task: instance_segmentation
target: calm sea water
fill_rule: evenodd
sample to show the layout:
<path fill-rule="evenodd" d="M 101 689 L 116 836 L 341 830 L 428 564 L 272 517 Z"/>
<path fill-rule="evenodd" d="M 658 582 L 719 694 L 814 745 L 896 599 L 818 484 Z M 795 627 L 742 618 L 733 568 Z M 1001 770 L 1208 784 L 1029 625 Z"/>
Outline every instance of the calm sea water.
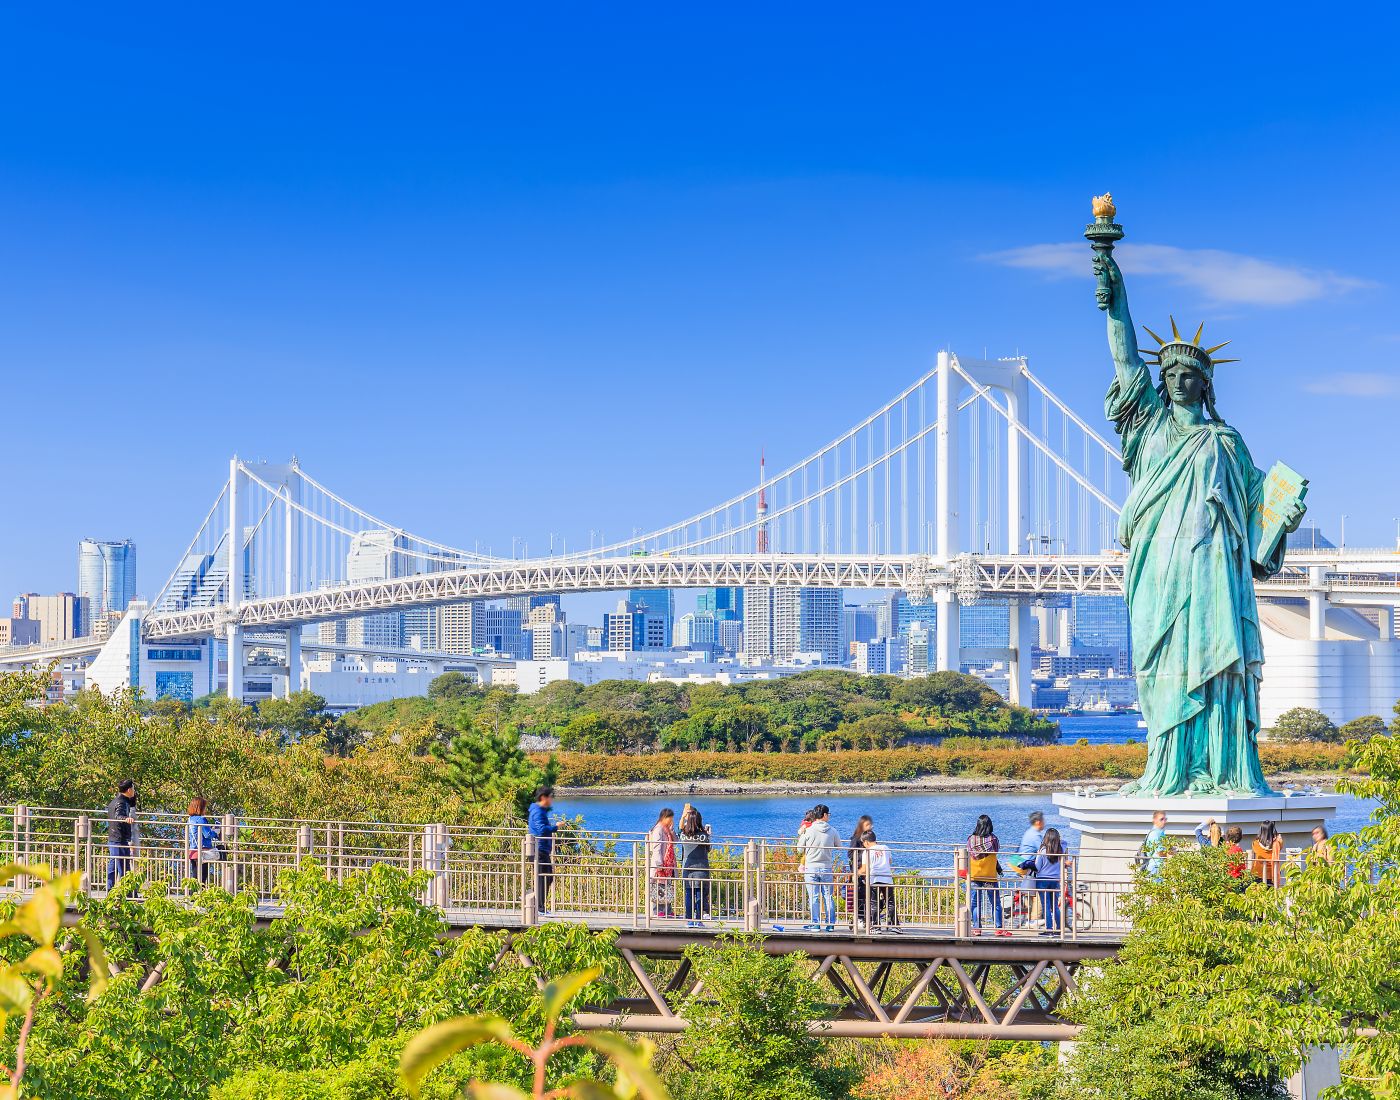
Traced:
<path fill-rule="evenodd" d="M 650 828 L 662 807 L 669 806 L 678 813 L 685 801 L 694 801 L 716 836 L 793 838 L 805 811 L 818 801 L 831 807 L 831 823 L 841 837 L 848 836 L 860 814 L 870 814 L 881 839 L 904 843 L 963 843 L 980 813 L 989 813 L 1004 844 L 1018 841 L 1032 810 L 1044 811 L 1048 825 L 1058 827 L 1068 838 L 1075 835 L 1052 804 L 1050 794 L 918 792 L 903 791 L 844 795 L 776 794 L 673 796 L 589 796 L 556 799 L 556 810 L 570 816 L 582 814 L 588 827 L 605 832 L 639 832 Z M 1354 830 L 1367 823 L 1373 805 L 1345 795 L 1330 828 L 1334 832 Z"/>
<path fill-rule="evenodd" d="M 815 797 L 809 794 L 667 796 L 605 795 L 560 799 L 556 809 L 570 816 L 582 814 L 588 827 L 607 832 L 637 832 L 649 829 L 663 805 L 679 811 L 685 801 L 695 801 L 716 836 L 793 837 L 805 811 L 818 800 L 832 807 L 832 824 L 843 837 L 849 833 L 861 813 L 871 814 L 881 839 L 910 843 L 960 843 L 965 839 L 979 814 L 988 812 L 1004 841 L 1018 840 L 1032 809 L 1045 812 L 1048 824 L 1064 830 L 1068 825 L 1055 810 L 1048 793 L 965 793 L 892 791 Z M 1137 715 L 1097 715 L 1060 718 L 1063 742 L 1070 743 L 1082 738 L 1093 744 L 1116 744 L 1144 740 L 1145 731 L 1137 727 Z M 1356 829 L 1367 822 L 1372 806 L 1347 797 L 1332 824 L 1333 832 Z"/>

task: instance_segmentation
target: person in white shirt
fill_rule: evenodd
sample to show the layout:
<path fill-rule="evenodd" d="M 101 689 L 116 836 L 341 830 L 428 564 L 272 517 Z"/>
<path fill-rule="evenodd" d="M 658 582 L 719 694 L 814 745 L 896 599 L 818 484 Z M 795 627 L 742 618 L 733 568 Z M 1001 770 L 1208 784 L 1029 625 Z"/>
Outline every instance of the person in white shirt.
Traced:
<path fill-rule="evenodd" d="M 892 854 L 886 845 L 878 842 L 877 834 L 872 830 L 868 830 L 863 834 L 862 841 L 865 852 L 865 866 L 869 876 L 871 893 L 870 910 L 870 929 L 899 933 L 899 922 L 895 906 Z"/>

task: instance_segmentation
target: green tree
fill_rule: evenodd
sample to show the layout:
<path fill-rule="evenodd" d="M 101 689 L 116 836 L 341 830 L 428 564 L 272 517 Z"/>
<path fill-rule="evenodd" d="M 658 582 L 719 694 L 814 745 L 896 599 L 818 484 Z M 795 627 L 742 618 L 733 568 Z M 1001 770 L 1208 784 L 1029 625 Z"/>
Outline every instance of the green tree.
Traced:
<path fill-rule="evenodd" d="M 1273 727 L 1268 730 L 1268 735 L 1273 739 L 1286 742 L 1334 742 L 1340 739 L 1337 727 L 1325 714 L 1312 708 L 1296 707 L 1280 715 Z"/>
<path fill-rule="evenodd" d="M 977 677 L 953 671 L 938 671 L 925 676 L 900 682 L 893 690 L 893 699 L 901 705 L 931 709 L 941 715 L 964 714 L 983 709 L 1002 709 L 1007 705 L 997 693 Z"/>
<path fill-rule="evenodd" d="M 1383 718 L 1378 715 L 1367 715 L 1352 719 L 1342 725 L 1338 731 L 1337 740 L 1366 742 L 1375 737 L 1381 737 L 1386 735 L 1388 731 Z"/>
<path fill-rule="evenodd" d="M 290 694 L 287 698 L 271 698 L 260 703 L 256 711 L 258 724 L 262 729 L 276 733 L 284 740 L 298 740 L 327 732 L 334 722 L 326 712 L 326 698 L 304 689 Z"/>
<path fill-rule="evenodd" d="M 428 685 L 428 698 L 433 699 L 461 699 L 482 693 L 477 685 L 464 673 L 456 671 L 450 671 L 433 678 Z"/>
<path fill-rule="evenodd" d="M 557 774 L 557 764 L 552 756 L 545 766 L 536 765 L 520 748 L 520 734 L 512 728 L 496 731 L 479 729 L 464 719 L 463 728 L 445 745 L 434 746 L 434 754 L 442 763 L 442 783 L 470 801 L 508 801 L 520 816 L 524 816 L 535 789 L 542 785 L 552 785 Z"/>
<path fill-rule="evenodd" d="M 779 956 L 765 954 L 757 937 L 722 937 L 714 947 L 692 946 L 685 952 L 702 987 L 699 995 L 689 999 L 683 1013 L 690 1023 L 675 1051 L 686 1069 L 671 1076 L 672 1088 L 679 1100 L 835 1100 L 845 1097 L 855 1075 L 847 1069 L 828 1064 L 820 1039 L 810 1033 L 809 1025 L 818 1018 L 817 989 L 805 969 L 806 957 L 801 953 Z"/>

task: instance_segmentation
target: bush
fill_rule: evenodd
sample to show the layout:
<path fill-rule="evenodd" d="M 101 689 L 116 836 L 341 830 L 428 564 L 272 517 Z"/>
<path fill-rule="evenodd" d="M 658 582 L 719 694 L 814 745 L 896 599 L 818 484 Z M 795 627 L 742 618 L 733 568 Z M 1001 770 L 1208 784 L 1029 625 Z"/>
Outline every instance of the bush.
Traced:
<path fill-rule="evenodd" d="M 1312 708 L 1298 707 L 1282 713 L 1267 734 L 1271 739 L 1284 742 L 1311 742 L 1334 743 L 1342 740 L 1334 723 L 1323 713 Z"/>

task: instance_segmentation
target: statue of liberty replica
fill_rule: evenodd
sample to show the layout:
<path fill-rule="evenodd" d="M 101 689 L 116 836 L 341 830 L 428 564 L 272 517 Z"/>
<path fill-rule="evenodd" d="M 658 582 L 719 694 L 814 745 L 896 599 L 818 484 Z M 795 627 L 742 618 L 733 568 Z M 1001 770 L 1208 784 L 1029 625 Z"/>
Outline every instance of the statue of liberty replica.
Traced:
<path fill-rule="evenodd" d="M 1223 419 L 1217 407 L 1215 367 L 1234 360 L 1213 357 L 1224 344 L 1203 347 L 1201 327 L 1187 340 L 1172 320 L 1170 341 L 1144 329 L 1159 348 L 1141 352 L 1112 243 L 1123 236 L 1110 195 L 1094 199 L 1095 222 L 1085 230 L 1093 247 L 1099 309 L 1105 310 L 1115 374 L 1106 398 L 1106 413 L 1122 440 L 1123 465 L 1133 484 L 1121 515 L 1118 538 L 1127 551 L 1124 581 L 1141 707 L 1147 727 L 1148 757 L 1145 773 L 1119 793 L 1138 797 L 1271 795 L 1258 759 L 1259 693 L 1263 663 L 1254 581 L 1274 575 L 1282 568 L 1286 533 L 1295 530 L 1303 517 L 1306 481 L 1280 462 L 1268 475 L 1255 466 L 1241 434 Z M 1159 372 L 1155 382 L 1144 359 L 1155 360 Z"/>

